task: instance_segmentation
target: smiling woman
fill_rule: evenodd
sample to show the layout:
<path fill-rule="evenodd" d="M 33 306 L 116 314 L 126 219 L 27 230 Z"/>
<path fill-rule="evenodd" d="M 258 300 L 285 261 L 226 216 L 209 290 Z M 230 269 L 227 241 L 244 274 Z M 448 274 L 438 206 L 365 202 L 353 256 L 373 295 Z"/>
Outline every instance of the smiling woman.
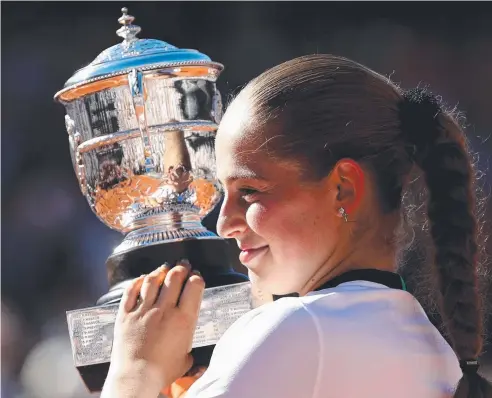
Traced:
<path fill-rule="evenodd" d="M 483 346 L 481 302 L 477 289 L 478 225 L 475 215 L 475 175 L 464 134 L 454 118 L 433 95 L 421 89 L 403 91 L 383 76 L 346 58 L 320 54 L 295 59 L 268 70 L 253 81 L 233 100 L 220 125 L 216 141 L 217 171 L 226 191 L 217 226 L 220 236 L 236 240 L 241 250 L 240 259 L 247 267 L 253 284 L 276 299 L 238 319 L 217 344 L 208 370 L 187 392 L 187 398 L 239 397 L 366 397 L 393 398 L 492 397 L 492 388 L 478 373 L 478 359 Z M 115 328 L 115 336 L 126 343 L 112 349 L 127 365 L 111 373 L 102 397 L 154 397 L 164 383 L 170 383 L 190 365 L 188 352 L 200 299 L 200 277 L 191 276 L 180 267 L 167 273 L 161 295 L 149 294 L 140 306 L 134 299 L 143 282 L 142 292 L 158 290 L 149 287 L 161 277 L 154 274 L 131 287 Z M 428 189 L 427 213 L 434 245 L 434 268 L 441 296 L 441 311 L 450 339 L 449 344 L 428 319 L 418 301 L 406 291 L 405 283 L 396 272 L 399 247 L 398 231 L 402 221 L 402 195 L 415 168 L 422 174 Z M 184 284 L 184 293 L 178 304 L 175 295 Z M 153 323 L 150 329 L 141 318 Z M 183 330 L 178 336 L 170 331 Z"/>

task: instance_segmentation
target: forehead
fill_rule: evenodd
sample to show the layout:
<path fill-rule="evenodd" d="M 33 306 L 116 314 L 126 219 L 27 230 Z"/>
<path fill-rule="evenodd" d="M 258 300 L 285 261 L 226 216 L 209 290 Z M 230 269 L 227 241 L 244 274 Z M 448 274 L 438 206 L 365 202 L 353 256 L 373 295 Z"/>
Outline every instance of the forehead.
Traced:
<path fill-rule="evenodd" d="M 223 181 L 231 177 L 238 178 L 257 178 L 268 173 L 278 163 L 274 159 L 272 149 L 277 136 L 271 134 L 267 126 L 258 126 L 253 125 L 252 109 L 247 102 L 238 97 L 231 105 L 226 112 L 218 130 L 216 140 L 217 173 L 219 178 Z"/>

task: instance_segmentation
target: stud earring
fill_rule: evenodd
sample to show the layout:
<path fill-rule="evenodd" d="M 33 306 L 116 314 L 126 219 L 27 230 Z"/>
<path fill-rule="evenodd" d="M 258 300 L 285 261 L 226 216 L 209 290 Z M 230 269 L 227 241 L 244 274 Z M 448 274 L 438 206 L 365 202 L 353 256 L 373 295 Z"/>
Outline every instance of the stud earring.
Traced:
<path fill-rule="evenodd" d="M 348 215 L 344 208 L 342 207 L 341 207 L 338 212 L 339 212 L 339 215 L 343 218 L 345 222 L 348 222 Z"/>

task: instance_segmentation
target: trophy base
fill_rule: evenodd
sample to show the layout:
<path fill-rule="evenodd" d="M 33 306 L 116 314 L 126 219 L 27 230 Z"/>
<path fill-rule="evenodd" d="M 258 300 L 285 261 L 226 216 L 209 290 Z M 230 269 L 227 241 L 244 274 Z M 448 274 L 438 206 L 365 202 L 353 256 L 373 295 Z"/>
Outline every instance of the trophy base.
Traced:
<path fill-rule="evenodd" d="M 76 367 L 86 387 L 90 393 L 95 393 L 101 391 L 103 387 L 107 377 L 109 371 L 110 363 L 106 361 L 106 363 L 95 364 L 86 366 L 82 366 Z"/>
<path fill-rule="evenodd" d="M 112 291 L 119 283 L 138 277 L 143 274 L 149 273 L 166 262 L 171 266 L 183 259 L 188 259 L 193 267 L 201 273 L 205 281 L 207 288 L 235 283 L 243 282 L 248 280 L 246 276 L 233 271 L 229 257 L 230 248 L 228 242 L 213 235 L 212 239 L 192 239 L 167 242 L 146 246 L 141 246 L 119 253 L 114 253 L 108 258 L 106 264 L 109 284 Z"/>

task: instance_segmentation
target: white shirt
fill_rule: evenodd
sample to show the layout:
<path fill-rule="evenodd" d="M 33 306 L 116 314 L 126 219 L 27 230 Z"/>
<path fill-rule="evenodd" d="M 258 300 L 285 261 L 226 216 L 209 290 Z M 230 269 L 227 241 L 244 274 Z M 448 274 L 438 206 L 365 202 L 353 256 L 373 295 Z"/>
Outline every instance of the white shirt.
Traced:
<path fill-rule="evenodd" d="M 429 320 L 417 300 L 408 292 L 365 281 L 350 281 L 335 287 L 311 293 L 304 297 L 284 298 L 258 308 L 247 314 L 234 323 L 217 344 L 208 370 L 188 391 L 186 398 L 210 398 L 214 397 L 241 398 L 421 398 L 450 398 L 462 374 L 458 360 L 452 349 Z"/>

